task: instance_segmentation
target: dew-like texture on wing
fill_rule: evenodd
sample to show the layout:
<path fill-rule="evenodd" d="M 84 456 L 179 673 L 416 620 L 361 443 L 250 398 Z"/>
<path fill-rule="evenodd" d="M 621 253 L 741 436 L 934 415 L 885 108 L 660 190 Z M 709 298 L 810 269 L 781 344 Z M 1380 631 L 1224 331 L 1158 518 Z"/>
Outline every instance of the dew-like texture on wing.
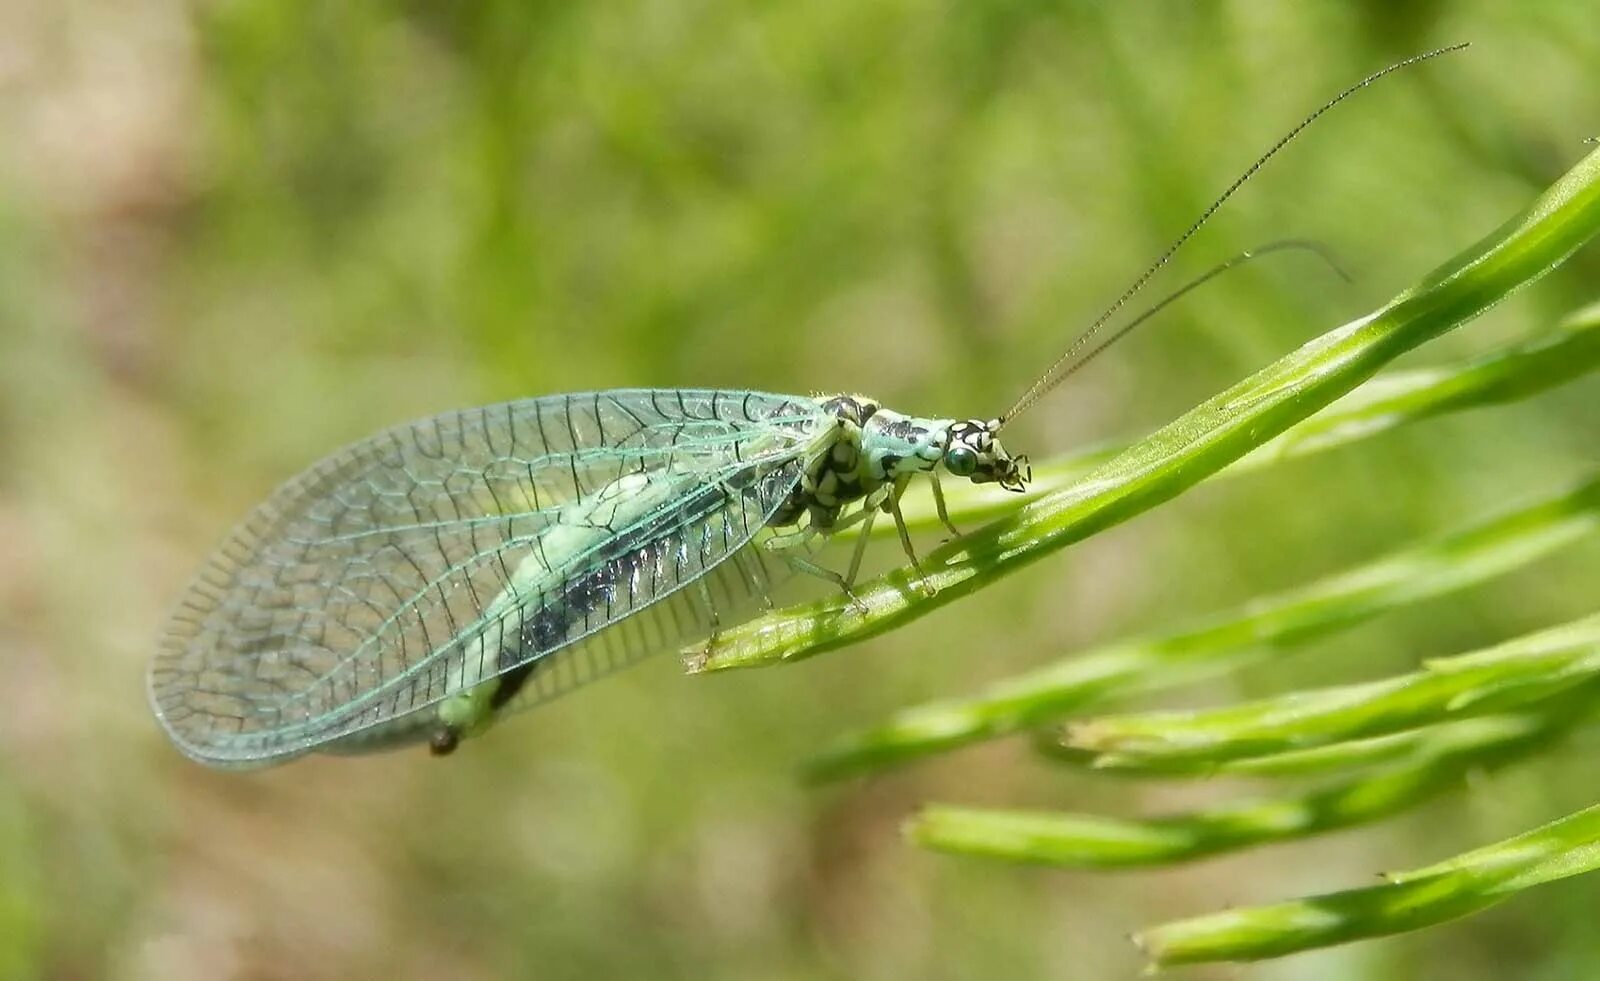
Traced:
<path fill-rule="evenodd" d="M 190 585 L 168 625 L 149 675 L 155 712 L 182 750 L 205 763 L 236 766 L 272 762 L 327 745 L 344 750 L 414 736 L 440 701 L 491 678 L 515 679 L 520 701 L 552 697 L 603 671 L 702 632 L 713 614 L 694 610 L 684 586 L 711 572 L 718 590 L 762 588 L 759 554 L 745 547 L 799 481 L 804 460 L 826 427 L 813 399 L 738 391 L 622 390 L 532 399 L 449 413 L 391 429 L 333 454 L 280 488 L 229 536 Z M 584 663 L 561 665 L 569 650 L 586 654 Z M 741 549 L 745 559 L 717 568 Z"/>

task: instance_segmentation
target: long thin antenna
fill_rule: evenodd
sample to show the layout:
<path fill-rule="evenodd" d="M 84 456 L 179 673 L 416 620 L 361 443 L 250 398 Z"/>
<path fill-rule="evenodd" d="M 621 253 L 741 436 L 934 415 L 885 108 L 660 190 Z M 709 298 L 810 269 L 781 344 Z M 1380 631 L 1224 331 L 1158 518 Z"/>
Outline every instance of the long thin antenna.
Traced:
<path fill-rule="evenodd" d="M 1339 278 L 1348 283 L 1353 281 L 1329 250 L 1315 241 L 1293 239 L 1276 241 L 1239 252 L 1189 280 L 1115 330 L 1092 347 L 1088 348 L 1053 379 L 1052 387 L 1085 366 L 1101 353 L 1137 327 L 1149 320 L 1184 296 L 1225 272 L 1245 263 L 1276 252 L 1295 250 L 1309 252 L 1321 259 Z"/>
<path fill-rule="evenodd" d="M 1260 156 L 1213 201 L 1189 227 L 1087 328 L 1049 368 L 1000 418 L 1002 423 L 1013 419 L 1050 391 L 1081 365 L 1074 363 L 1095 335 L 1164 267 L 1179 250 L 1223 205 L 1275 155 L 1320 117 L 1353 94 L 1396 71 L 1468 47 L 1468 42 L 1437 49 L 1408 58 L 1380 70 L 1347 87 L 1303 119 Z M 1128 331 L 1130 325 L 1090 352 L 1089 358 Z M 1168 302 L 1222 270 L 1218 269 L 1168 298 Z M 1134 323 L 1148 318 L 1148 313 Z"/>

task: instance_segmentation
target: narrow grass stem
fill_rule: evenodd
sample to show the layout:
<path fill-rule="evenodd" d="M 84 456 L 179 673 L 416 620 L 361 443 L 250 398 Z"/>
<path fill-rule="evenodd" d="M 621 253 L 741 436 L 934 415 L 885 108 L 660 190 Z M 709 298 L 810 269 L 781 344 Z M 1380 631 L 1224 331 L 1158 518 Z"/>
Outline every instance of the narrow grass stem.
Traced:
<path fill-rule="evenodd" d="M 1600 367 L 1600 303 L 1566 316 L 1554 329 L 1457 364 L 1384 373 L 1221 470 L 1218 478 L 1248 474 L 1284 461 L 1335 449 L 1440 415 L 1514 402 L 1557 388 Z M 1032 500 L 1067 488 L 1127 447 L 1111 446 L 1092 449 L 1035 467 L 1035 480 L 1022 500 Z M 954 483 L 945 490 L 949 512 L 958 525 L 990 520 L 1016 510 L 1019 498 L 986 485 Z M 920 482 L 911 486 L 901 508 L 910 529 L 933 532 L 941 527 L 930 495 Z M 875 536 L 894 537 L 894 527 L 874 525 Z"/>
<path fill-rule="evenodd" d="M 809 657 L 872 637 L 913 621 L 1066 546 L 1122 522 L 1180 494 L 1356 388 L 1393 359 L 1466 322 L 1556 266 L 1600 230 L 1600 151 L 1595 151 L 1541 195 L 1532 206 L 1369 315 L 1331 331 L 1207 401 L 1095 469 L 1073 485 L 1044 496 L 934 552 L 923 561 L 928 581 L 917 584 L 914 573 L 903 568 L 856 587 L 854 598 L 841 597 L 771 612 L 723 633 L 710 648 L 689 653 L 689 670 L 700 671 L 767 665 Z"/>
<path fill-rule="evenodd" d="M 1379 681 L 1304 691 L 1214 709 L 1152 712 L 1096 718 L 1069 726 L 1063 739 L 1070 747 L 1106 758 L 1113 765 L 1134 759 L 1207 765 L 1226 760 L 1280 753 L 1407 730 L 1447 721 L 1531 707 L 1584 685 L 1592 690 L 1600 674 L 1600 616 L 1592 616 L 1480 651 L 1427 662 L 1422 670 Z"/>
<path fill-rule="evenodd" d="M 1462 784 L 1468 772 L 1504 766 L 1539 751 L 1568 729 L 1572 713 L 1554 717 L 1535 714 L 1475 720 L 1475 731 L 1413 746 L 1412 758 L 1354 778 L 1331 782 L 1305 793 L 1237 801 L 1187 813 L 1137 820 L 1074 813 L 1000 810 L 942 805 L 928 806 L 908 823 L 905 834 L 915 843 L 933 850 L 1020 862 L 1084 868 L 1117 868 L 1177 863 L 1254 846 L 1312 836 L 1385 818 Z"/>
<path fill-rule="evenodd" d="M 1593 534 L 1600 525 L 1600 476 L 1569 490 L 1274 596 L 1256 598 L 1242 608 L 1225 611 L 1168 632 L 1115 642 L 989 686 L 979 694 L 901 710 L 882 725 L 841 739 L 815 758 L 809 769 L 814 777 L 831 778 L 866 771 L 1036 726 L 1118 695 L 1175 687 L 1283 651 L 1297 643 L 1352 627 L 1390 610 L 1482 583 Z"/>
<path fill-rule="evenodd" d="M 1256 960 L 1417 929 L 1464 916 L 1505 900 L 1533 886 L 1600 868 L 1600 806 L 1591 807 L 1523 834 L 1424 868 L 1389 874 L 1382 885 L 1258 906 L 1249 906 L 1163 924 L 1137 934 L 1135 939 L 1158 967 L 1205 962 Z"/>

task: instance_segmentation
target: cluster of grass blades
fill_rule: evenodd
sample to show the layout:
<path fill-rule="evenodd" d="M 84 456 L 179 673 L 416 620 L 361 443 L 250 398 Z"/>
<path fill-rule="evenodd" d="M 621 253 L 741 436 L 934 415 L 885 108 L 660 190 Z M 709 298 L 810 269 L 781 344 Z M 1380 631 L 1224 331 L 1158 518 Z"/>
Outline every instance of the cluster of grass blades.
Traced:
<path fill-rule="evenodd" d="M 1509 572 L 1600 530 L 1599 474 L 1429 541 L 1406 544 L 1364 564 L 1165 632 L 1115 642 L 998 683 L 974 695 L 906 709 L 883 724 L 840 741 L 811 762 L 813 777 L 857 775 L 1002 735 L 1031 732 L 1044 752 L 1069 764 L 1163 778 L 1234 773 L 1264 778 L 1313 777 L 1326 782 L 1303 790 L 1148 820 L 930 805 L 908 823 L 908 838 L 927 848 L 1025 863 L 1098 868 L 1162 865 L 1382 819 L 1460 783 L 1467 773 L 1522 760 L 1553 743 L 1600 711 L 1600 616 L 1514 638 L 1485 650 L 1432 660 L 1413 673 L 1360 684 L 1298 692 L 1222 708 L 1068 718 L 1109 698 L 1171 687 L 1289 652 L 1294 645 Z M 1468 321 L 1547 272 L 1600 231 L 1600 155 L 1590 154 L 1520 214 L 1373 313 L 1325 334 L 1131 446 L 1095 452 L 1042 468 L 1036 491 L 1023 505 L 965 494 L 950 501 L 956 521 L 994 520 L 931 554 L 922 564 L 936 591 L 926 595 L 903 568 L 858 587 L 856 605 L 840 597 L 771 612 L 723 634 L 714 648 L 691 657 L 690 670 L 711 671 L 785 663 L 833 650 L 898 627 L 1061 548 L 1150 509 L 1203 480 L 1342 445 L 1446 413 L 1526 398 L 1600 368 L 1600 304 L 1578 311 L 1541 336 L 1458 365 L 1374 376 L 1394 358 Z M 1381 885 L 1156 925 L 1136 936 L 1155 966 L 1257 959 L 1409 930 L 1479 911 L 1523 889 L 1600 867 L 1600 805 L 1524 834 L 1421 869 L 1389 874 Z M 911 507 L 912 523 L 929 524 L 933 517 Z"/>

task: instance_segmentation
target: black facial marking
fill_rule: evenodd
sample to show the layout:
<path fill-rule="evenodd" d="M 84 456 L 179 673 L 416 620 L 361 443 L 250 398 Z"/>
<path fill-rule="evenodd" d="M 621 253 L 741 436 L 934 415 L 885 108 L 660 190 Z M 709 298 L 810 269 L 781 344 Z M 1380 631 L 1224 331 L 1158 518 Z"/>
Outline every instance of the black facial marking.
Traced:
<path fill-rule="evenodd" d="M 950 428 L 951 439 L 953 443 L 963 443 L 980 452 L 985 451 L 992 439 L 987 427 L 970 421 L 959 421 L 952 424 Z"/>

